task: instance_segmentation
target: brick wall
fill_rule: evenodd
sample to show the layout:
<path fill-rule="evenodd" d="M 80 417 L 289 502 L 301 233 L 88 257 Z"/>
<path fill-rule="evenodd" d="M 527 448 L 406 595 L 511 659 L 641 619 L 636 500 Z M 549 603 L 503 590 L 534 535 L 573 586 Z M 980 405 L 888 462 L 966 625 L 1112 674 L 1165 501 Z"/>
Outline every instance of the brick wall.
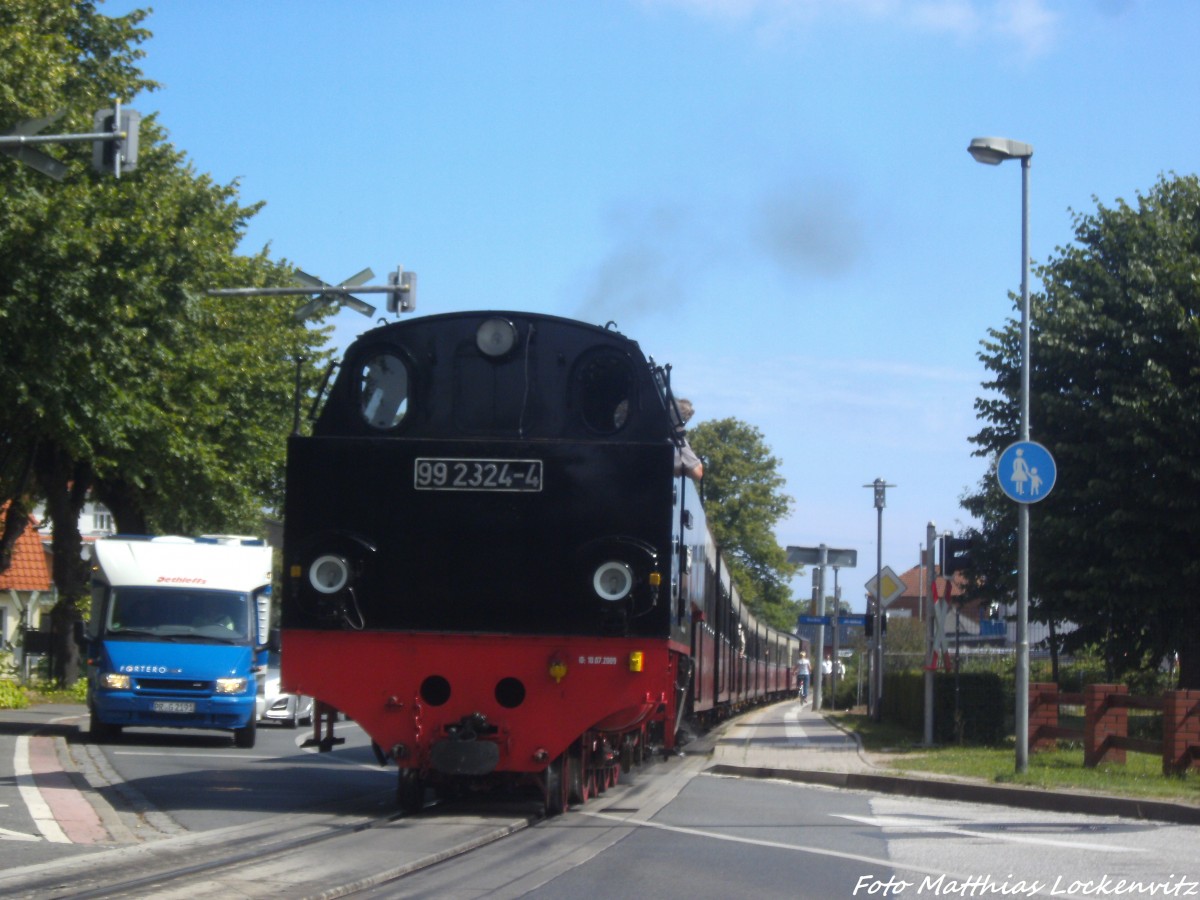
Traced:
<path fill-rule="evenodd" d="M 1127 752 L 1122 748 L 1107 746 L 1106 739 L 1111 736 L 1127 737 L 1128 711 L 1125 707 L 1115 707 L 1108 704 L 1109 695 L 1128 695 L 1127 685 L 1087 685 L 1084 689 L 1085 722 L 1084 763 L 1086 767 L 1094 767 L 1103 762 L 1125 764 Z"/>
<path fill-rule="evenodd" d="M 1029 715 L 1028 720 L 1029 734 L 1028 743 L 1031 751 L 1051 750 L 1056 747 L 1055 731 L 1059 723 L 1059 689 L 1055 683 L 1031 683 L 1029 687 Z"/>
<path fill-rule="evenodd" d="M 1200 690 L 1170 691 L 1164 697 L 1163 722 L 1163 774 L 1182 774 L 1191 766 L 1200 765 Z"/>

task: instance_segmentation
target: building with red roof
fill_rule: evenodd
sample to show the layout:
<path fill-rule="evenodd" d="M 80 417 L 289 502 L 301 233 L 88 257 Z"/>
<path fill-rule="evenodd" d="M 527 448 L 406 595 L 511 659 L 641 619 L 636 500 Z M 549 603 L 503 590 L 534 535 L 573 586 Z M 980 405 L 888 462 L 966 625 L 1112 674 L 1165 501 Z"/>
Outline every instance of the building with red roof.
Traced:
<path fill-rule="evenodd" d="M 53 582 L 47 553 L 38 532 L 37 521 L 32 517 L 14 545 L 11 565 L 0 573 L 0 639 L 4 652 L 19 649 L 20 629 L 23 625 L 35 629 L 40 626 L 43 614 L 47 614 L 54 602 Z M 6 505 L 0 508 L 0 517 L 6 510 Z"/>

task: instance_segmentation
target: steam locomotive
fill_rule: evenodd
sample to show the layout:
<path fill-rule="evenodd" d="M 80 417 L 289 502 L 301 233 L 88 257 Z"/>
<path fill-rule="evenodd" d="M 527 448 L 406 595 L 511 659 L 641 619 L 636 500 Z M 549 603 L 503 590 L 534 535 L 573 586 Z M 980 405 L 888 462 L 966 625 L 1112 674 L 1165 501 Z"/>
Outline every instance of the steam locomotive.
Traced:
<path fill-rule="evenodd" d="M 550 815 L 603 791 L 650 752 L 672 752 L 685 719 L 712 720 L 751 704 L 794 696 L 798 638 L 757 621 L 743 605 L 707 528 L 698 485 L 678 471 L 677 455 L 686 440 L 669 374 L 617 330 L 548 315 L 490 311 L 416 317 L 367 331 L 349 347 L 308 436 L 293 435 L 288 450 L 282 617 L 282 677 L 285 691 L 315 697 L 323 710 L 340 710 L 369 733 L 381 762 L 398 766 L 398 803 L 409 811 L 421 808 L 427 788 L 451 791 L 502 782 L 536 785 Z"/>

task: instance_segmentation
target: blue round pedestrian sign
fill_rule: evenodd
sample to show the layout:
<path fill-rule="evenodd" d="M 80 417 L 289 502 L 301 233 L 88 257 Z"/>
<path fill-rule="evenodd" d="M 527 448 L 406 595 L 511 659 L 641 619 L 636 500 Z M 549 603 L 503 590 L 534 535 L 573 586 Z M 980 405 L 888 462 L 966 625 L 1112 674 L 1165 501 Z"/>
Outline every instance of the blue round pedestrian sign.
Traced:
<path fill-rule="evenodd" d="M 999 485 L 1007 496 L 1018 503 L 1035 503 L 1045 498 L 1053 488 L 1056 478 L 1056 466 L 1053 456 L 1043 445 L 1032 441 L 1018 441 L 1008 446 L 999 456 L 996 475 Z"/>

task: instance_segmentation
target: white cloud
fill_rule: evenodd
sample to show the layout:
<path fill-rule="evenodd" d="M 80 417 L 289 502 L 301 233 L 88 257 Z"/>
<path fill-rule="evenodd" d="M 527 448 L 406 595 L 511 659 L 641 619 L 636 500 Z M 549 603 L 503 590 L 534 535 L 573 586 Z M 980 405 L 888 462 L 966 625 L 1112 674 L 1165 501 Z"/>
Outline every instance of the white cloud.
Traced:
<path fill-rule="evenodd" d="M 920 30 L 952 35 L 962 39 L 972 38 L 982 30 L 982 18 L 978 10 L 970 0 L 934 0 L 934 2 L 926 2 L 916 3 L 908 14 L 908 21 Z"/>
<path fill-rule="evenodd" d="M 1005 0 L 996 4 L 993 27 L 1000 34 L 1013 39 L 1030 56 L 1040 55 L 1053 43 L 1059 15 L 1048 10 L 1043 0 Z"/>
<path fill-rule="evenodd" d="M 1060 16 L 1048 7 L 1048 0 L 640 0 L 644 7 L 673 9 L 704 18 L 753 27 L 756 32 L 776 34 L 782 28 L 812 28 L 823 20 L 857 18 L 866 23 L 892 27 L 898 24 L 921 32 L 949 35 L 961 40 L 980 40 L 996 38 L 1016 44 L 1028 57 L 1043 54 L 1054 41 Z"/>

